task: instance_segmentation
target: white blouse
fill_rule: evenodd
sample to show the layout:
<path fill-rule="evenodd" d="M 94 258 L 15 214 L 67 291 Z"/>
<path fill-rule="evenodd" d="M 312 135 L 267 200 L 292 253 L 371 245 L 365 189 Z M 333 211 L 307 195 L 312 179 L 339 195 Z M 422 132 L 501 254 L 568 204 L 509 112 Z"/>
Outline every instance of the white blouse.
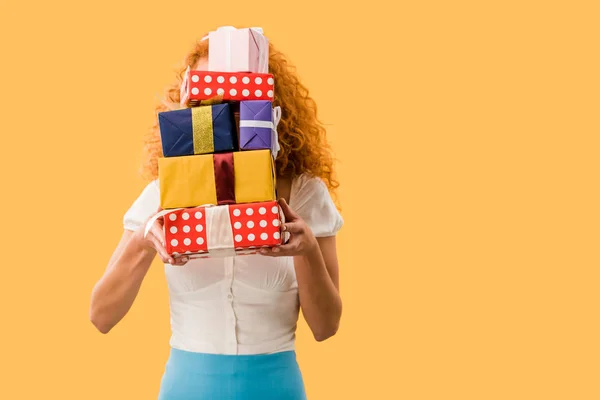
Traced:
<path fill-rule="evenodd" d="M 224 354 L 257 354 L 281 352 L 295 349 L 295 333 L 299 312 L 298 288 L 292 257 L 272 257 L 257 255 L 247 255 L 237 257 L 198 259 L 192 259 L 184 266 L 164 265 L 169 291 L 172 335 L 169 344 L 176 349 L 194 352 Z M 343 224 L 343 220 L 333 202 L 323 181 L 317 178 L 302 176 L 292 182 L 290 197 L 290 207 L 306 221 L 316 237 L 334 236 Z M 126 213 L 123 220 L 125 229 L 137 231 L 158 208 L 160 202 L 158 180 L 149 183 Z"/>

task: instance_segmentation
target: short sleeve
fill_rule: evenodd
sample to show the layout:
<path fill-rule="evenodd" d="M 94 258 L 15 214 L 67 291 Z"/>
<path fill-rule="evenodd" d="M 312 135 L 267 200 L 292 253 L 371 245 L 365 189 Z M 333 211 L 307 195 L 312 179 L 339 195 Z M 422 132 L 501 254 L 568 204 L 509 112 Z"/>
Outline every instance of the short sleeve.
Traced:
<path fill-rule="evenodd" d="M 309 226 L 316 237 L 323 237 L 334 236 L 341 228 L 344 222 L 330 195 L 329 191 L 325 183 L 319 178 L 302 175 L 294 180 L 290 196 L 290 206 Z"/>
<path fill-rule="evenodd" d="M 128 230 L 135 231 L 141 227 L 149 217 L 157 211 L 160 204 L 160 195 L 157 181 L 155 180 L 147 185 L 137 199 L 133 203 L 124 215 L 123 220 L 124 229 Z"/>

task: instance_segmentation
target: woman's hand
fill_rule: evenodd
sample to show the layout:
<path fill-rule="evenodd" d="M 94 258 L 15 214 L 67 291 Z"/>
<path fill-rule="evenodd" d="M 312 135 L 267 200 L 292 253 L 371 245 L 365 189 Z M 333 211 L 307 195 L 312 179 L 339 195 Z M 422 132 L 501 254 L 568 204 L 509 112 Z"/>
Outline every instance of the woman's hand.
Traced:
<path fill-rule="evenodd" d="M 149 217 L 148 219 L 140 228 L 136 233 L 136 238 L 141 241 L 142 245 L 147 248 L 150 248 L 156 251 L 164 263 L 168 263 L 172 265 L 181 266 L 185 265 L 189 259 L 187 256 L 175 258 L 168 254 L 165 247 L 164 222 L 164 216 L 157 217 L 148 231 L 145 237 L 144 236 L 148 222 L 156 217 L 154 216 L 161 211 L 163 210 L 159 208 L 156 213 Z"/>
<path fill-rule="evenodd" d="M 310 228 L 301 217 L 296 214 L 289 206 L 283 198 L 278 201 L 281 207 L 286 221 L 282 228 L 284 232 L 289 232 L 290 236 L 289 241 L 285 244 L 270 249 L 266 248 L 261 249 L 260 254 L 270 256 L 292 256 L 303 255 L 312 251 L 318 248 L 318 243 Z"/>

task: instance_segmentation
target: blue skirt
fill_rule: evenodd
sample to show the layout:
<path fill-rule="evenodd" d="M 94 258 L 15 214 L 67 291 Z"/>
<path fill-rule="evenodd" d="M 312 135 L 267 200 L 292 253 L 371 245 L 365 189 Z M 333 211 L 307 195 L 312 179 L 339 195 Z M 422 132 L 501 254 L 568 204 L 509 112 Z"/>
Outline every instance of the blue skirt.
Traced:
<path fill-rule="evenodd" d="M 288 351 L 271 354 L 249 355 L 223 355 L 188 352 L 172 348 L 162 379 L 159 400 L 306 400 L 305 390 L 302 377 L 294 351 Z"/>

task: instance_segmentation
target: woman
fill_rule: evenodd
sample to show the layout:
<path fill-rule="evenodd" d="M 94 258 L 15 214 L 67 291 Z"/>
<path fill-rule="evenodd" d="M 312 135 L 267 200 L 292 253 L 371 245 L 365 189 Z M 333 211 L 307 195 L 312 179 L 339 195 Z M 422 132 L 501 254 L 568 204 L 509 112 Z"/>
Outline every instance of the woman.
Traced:
<path fill-rule="evenodd" d="M 261 254 L 238 257 L 188 260 L 185 256 L 175 260 L 165 252 L 162 219 L 156 221 L 145 238 L 144 231 L 146 223 L 159 209 L 159 191 L 157 177 L 157 159 L 162 155 L 159 132 L 156 124 L 146 142 L 145 172 L 152 179 L 124 216 L 124 232 L 104 274 L 92 292 L 90 319 L 100 332 L 107 333 L 126 315 L 156 254 L 163 260 L 170 294 L 172 336 L 170 341 L 171 352 L 162 380 L 159 399 L 262 399 L 294 400 L 306 398 L 302 377 L 295 356 L 295 332 L 300 308 L 316 340 L 322 341 L 337 333 L 342 309 L 339 287 L 336 234 L 344 223 L 329 194 L 338 186 L 333 175 L 333 160 L 323 128 L 317 120 L 315 104 L 283 55 L 270 44 L 270 71 L 274 76 L 276 84 L 274 104 L 282 107 L 282 119 L 278 126 L 280 149 L 276 163 L 278 193 L 286 221 L 283 229 L 290 233 L 288 243 L 272 250 L 262 249 Z M 181 79 L 186 68 L 202 70 L 207 67 L 208 41 L 199 41 L 188 56 L 175 84 L 167 91 L 167 101 L 156 109 L 164 112 L 170 104 L 179 104 Z"/>

